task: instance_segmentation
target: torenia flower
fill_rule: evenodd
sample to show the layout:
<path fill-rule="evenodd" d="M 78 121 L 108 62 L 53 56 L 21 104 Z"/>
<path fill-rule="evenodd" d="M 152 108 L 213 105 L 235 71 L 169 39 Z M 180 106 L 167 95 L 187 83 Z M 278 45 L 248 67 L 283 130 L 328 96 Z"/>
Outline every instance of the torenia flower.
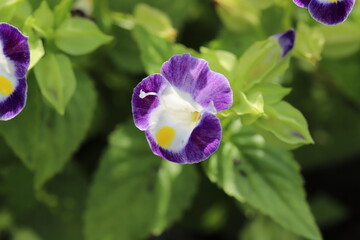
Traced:
<path fill-rule="evenodd" d="M 232 91 L 228 81 L 223 75 L 210 70 L 205 60 L 193 57 L 189 54 L 184 54 L 180 55 L 175 55 L 162 65 L 161 74 L 154 74 L 149 76 L 144 79 L 135 87 L 132 98 L 132 111 L 135 124 L 140 130 L 145 131 L 146 136 L 153 153 L 167 160 L 178 163 L 195 163 L 206 159 L 217 150 L 221 140 L 222 132 L 220 121 L 215 115 L 218 111 L 228 109 L 232 104 Z"/>
<path fill-rule="evenodd" d="M 8 120 L 16 116 L 24 107 L 26 100 L 26 93 L 27 89 L 26 76 L 27 70 L 29 65 L 30 57 L 28 42 L 27 38 L 16 28 L 6 23 L 0 23 L 0 120 Z"/>
<path fill-rule="evenodd" d="M 311 16 L 317 21 L 327 25 L 333 25 L 338 24 L 346 20 L 354 5 L 355 0 L 293 0 L 294 3 L 299 6 L 304 8 L 308 8 Z"/>

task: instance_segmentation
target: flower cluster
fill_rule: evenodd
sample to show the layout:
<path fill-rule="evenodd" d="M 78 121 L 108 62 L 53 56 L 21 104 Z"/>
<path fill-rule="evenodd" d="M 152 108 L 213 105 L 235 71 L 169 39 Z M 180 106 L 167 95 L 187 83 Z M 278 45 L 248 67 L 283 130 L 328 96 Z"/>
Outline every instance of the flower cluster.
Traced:
<path fill-rule="evenodd" d="M 0 23 L 0 120 L 8 120 L 16 116 L 24 107 L 26 100 L 27 83 L 26 82 L 26 75 L 30 59 L 28 40 L 18 29 L 6 23 Z"/>
<path fill-rule="evenodd" d="M 338 24 L 346 20 L 352 9 L 356 0 L 293 0 L 294 3 L 299 6 L 304 8 L 308 8 L 310 15 L 316 20 L 324 24 L 329 25 L 333 25 Z"/>

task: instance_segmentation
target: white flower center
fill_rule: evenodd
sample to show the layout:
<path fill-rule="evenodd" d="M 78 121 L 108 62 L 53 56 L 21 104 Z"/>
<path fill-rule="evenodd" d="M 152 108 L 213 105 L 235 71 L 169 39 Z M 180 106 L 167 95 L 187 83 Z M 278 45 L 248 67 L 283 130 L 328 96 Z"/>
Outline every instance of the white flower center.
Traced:
<path fill-rule="evenodd" d="M 160 103 L 158 107 L 151 112 L 150 119 L 149 130 L 152 136 L 161 147 L 175 152 L 181 150 L 186 145 L 193 130 L 198 124 L 201 119 L 202 115 L 206 110 L 192 99 L 194 98 L 189 94 L 178 89 L 177 89 L 169 84 L 161 94 L 150 92 L 145 93 L 141 89 L 139 97 L 144 98 L 150 95 L 154 95 L 158 96 Z"/>

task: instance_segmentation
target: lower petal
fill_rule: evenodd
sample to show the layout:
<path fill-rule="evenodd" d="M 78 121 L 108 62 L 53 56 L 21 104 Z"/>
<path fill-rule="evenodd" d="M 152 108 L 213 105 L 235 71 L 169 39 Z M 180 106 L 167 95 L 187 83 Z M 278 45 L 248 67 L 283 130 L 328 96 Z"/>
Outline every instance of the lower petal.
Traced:
<path fill-rule="evenodd" d="M 187 144 L 179 151 L 173 151 L 165 149 L 159 146 L 149 131 L 146 131 L 146 136 L 150 146 L 153 152 L 157 155 L 169 161 L 183 164 L 196 163 L 202 161 L 206 159 L 218 149 L 221 140 L 222 132 L 220 122 L 218 118 L 214 114 L 205 113 L 202 118 L 199 124 L 195 127 L 190 136 L 187 140 Z"/>
<path fill-rule="evenodd" d="M 324 24 L 329 25 L 333 25 L 338 24 L 346 20 L 354 5 L 355 0 L 312 0 L 309 5 L 308 8 L 311 15 L 315 20 Z"/>
<path fill-rule="evenodd" d="M 26 95 L 27 89 L 26 78 L 21 78 L 23 79 L 19 79 L 16 88 L 12 94 L 0 101 L 0 120 L 7 120 L 11 119 L 17 115 L 24 107 L 26 100 Z"/>
<path fill-rule="evenodd" d="M 165 88 L 168 83 L 160 74 L 154 74 L 147 77 L 140 82 L 134 89 L 132 97 L 132 111 L 134 119 L 135 125 L 141 130 L 147 130 L 149 125 L 149 121 L 150 113 L 159 105 L 160 101 L 156 94 L 160 93 Z M 154 95 L 149 95 L 145 97 L 141 94 L 152 94 Z"/>

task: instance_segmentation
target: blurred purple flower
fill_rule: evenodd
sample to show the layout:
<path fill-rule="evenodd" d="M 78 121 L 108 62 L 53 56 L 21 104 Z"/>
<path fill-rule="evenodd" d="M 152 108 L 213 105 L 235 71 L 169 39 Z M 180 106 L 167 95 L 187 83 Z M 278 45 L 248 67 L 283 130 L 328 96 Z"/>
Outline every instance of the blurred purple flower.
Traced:
<path fill-rule="evenodd" d="M 333 25 L 338 24 L 346 20 L 354 5 L 355 0 L 293 0 L 294 3 L 299 6 L 304 8 L 308 8 L 311 16 L 317 21 L 327 25 Z"/>
<path fill-rule="evenodd" d="M 189 54 L 183 54 L 181 55 L 175 55 L 162 65 L 161 74 L 154 74 L 149 76 L 144 79 L 135 87 L 132 98 L 132 111 L 135 124 L 140 130 L 145 131 L 146 136 L 153 153 L 167 160 L 178 163 L 196 163 L 206 159 L 217 150 L 221 140 L 222 135 L 222 131 L 219 119 L 214 115 L 219 111 L 227 109 L 232 105 L 232 91 L 228 81 L 223 75 L 210 70 L 205 60 L 193 57 Z"/>
<path fill-rule="evenodd" d="M 0 23 L 0 120 L 8 120 L 16 116 L 24 107 L 26 100 L 27 85 L 26 80 L 26 75 L 30 59 L 30 55 L 27 37 L 23 35 L 18 29 L 6 23 Z"/>
<path fill-rule="evenodd" d="M 294 47 L 295 39 L 296 35 L 294 30 L 292 29 L 289 30 L 281 33 L 279 33 L 272 36 L 279 40 L 278 41 L 281 48 L 282 53 L 282 57 L 285 57 L 290 50 Z"/>

